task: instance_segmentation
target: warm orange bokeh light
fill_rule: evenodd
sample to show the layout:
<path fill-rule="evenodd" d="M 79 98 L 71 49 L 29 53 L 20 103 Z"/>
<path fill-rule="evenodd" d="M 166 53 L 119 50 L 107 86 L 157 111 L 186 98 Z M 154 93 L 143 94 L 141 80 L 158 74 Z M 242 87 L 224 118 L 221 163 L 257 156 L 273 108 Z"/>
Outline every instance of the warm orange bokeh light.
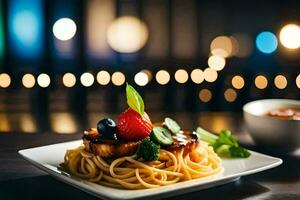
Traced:
<path fill-rule="evenodd" d="M 212 94 L 210 90 L 208 89 L 203 89 L 199 91 L 199 98 L 201 101 L 207 103 L 205 102 L 209 102 L 212 98 Z"/>
<path fill-rule="evenodd" d="M 242 89 L 244 87 L 245 83 L 244 78 L 241 76 L 237 75 L 233 77 L 231 82 L 233 87 L 236 89 Z"/>
<path fill-rule="evenodd" d="M 230 88 L 228 90 L 227 88 L 225 92 L 224 93 L 224 97 L 226 101 L 230 102 L 234 102 L 236 100 L 237 96 L 237 95 L 236 91 Z"/>

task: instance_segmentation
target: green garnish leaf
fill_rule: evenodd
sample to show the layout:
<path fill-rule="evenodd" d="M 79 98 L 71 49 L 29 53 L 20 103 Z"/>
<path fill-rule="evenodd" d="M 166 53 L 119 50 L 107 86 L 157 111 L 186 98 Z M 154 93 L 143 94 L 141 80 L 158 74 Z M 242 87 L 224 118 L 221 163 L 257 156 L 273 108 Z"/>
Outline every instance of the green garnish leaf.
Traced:
<path fill-rule="evenodd" d="M 250 156 L 250 152 L 246 149 L 245 148 L 232 146 L 233 147 L 229 147 L 231 148 L 229 149 L 231 157 L 242 158 L 246 158 Z"/>
<path fill-rule="evenodd" d="M 228 145 L 222 145 L 218 147 L 216 151 L 217 154 L 222 157 L 231 157 L 230 150 L 230 146 Z"/>
<path fill-rule="evenodd" d="M 225 145 L 234 146 L 238 146 L 238 144 L 237 139 L 233 136 L 232 136 L 230 131 L 228 130 L 222 130 L 220 133 L 219 137 L 218 138 L 215 143 L 215 145 L 220 146 L 220 145 L 224 145 L 225 143 Z"/>
<path fill-rule="evenodd" d="M 126 86 L 126 92 L 127 102 L 128 106 L 137 112 L 143 117 L 144 113 L 144 103 L 142 98 L 139 94 L 132 86 L 127 83 Z"/>
<path fill-rule="evenodd" d="M 220 136 L 217 136 L 199 127 L 197 128 L 197 132 L 199 135 L 200 139 L 208 143 L 213 147 L 215 152 L 220 156 L 223 157 L 242 158 L 246 158 L 250 156 L 251 154 L 248 150 L 244 148 L 239 146 L 238 140 L 233 136 L 229 130 L 222 130 L 219 135 Z"/>

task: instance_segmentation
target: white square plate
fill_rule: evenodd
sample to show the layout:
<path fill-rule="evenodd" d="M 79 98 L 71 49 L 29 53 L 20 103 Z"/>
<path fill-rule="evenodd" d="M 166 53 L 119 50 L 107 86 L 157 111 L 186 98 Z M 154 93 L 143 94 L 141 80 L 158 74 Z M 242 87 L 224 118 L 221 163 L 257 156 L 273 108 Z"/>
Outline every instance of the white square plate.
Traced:
<path fill-rule="evenodd" d="M 281 159 L 251 151 L 251 156 L 246 159 L 223 159 L 224 173 L 221 175 L 204 179 L 197 179 L 189 181 L 177 183 L 172 185 L 159 187 L 160 188 L 137 190 L 133 190 L 117 189 L 103 186 L 77 178 L 71 177 L 57 169 L 60 163 L 62 163 L 64 159 L 64 155 L 67 149 L 71 149 L 80 145 L 83 141 L 79 140 L 78 141 L 68 142 L 56 144 L 33 148 L 21 150 L 19 152 L 23 157 L 37 167 L 47 172 L 55 178 L 96 196 L 106 199 L 123 199 L 152 198 L 150 199 L 160 198 L 178 195 L 211 187 L 227 183 L 238 179 L 239 177 L 263 171 L 277 166 L 283 163 Z"/>

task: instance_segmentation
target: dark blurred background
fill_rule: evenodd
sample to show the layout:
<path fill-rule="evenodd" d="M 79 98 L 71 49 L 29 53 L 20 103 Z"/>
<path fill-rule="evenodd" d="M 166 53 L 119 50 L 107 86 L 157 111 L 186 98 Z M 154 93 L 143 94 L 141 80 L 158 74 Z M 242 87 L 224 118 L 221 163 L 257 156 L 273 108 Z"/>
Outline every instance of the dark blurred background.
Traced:
<path fill-rule="evenodd" d="M 212 131 L 218 131 L 239 122 L 228 117 L 227 113 L 235 113 L 240 116 L 243 104 L 256 99 L 269 98 L 281 98 L 300 99 L 300 3 L 296 0 L 243 1 L 175 0 L 0 0 L 0 132 L 18 132 L 33 133 L 40 132 L 73 133 L 78 132 L 88 127 L 94 127 L 100 118 L 109 116 L 116 119 L 119 113 L 126 108 L 125 91 L 125 82 L 131 83 L 142 95 L 146 105 L 146 109 L 153 121 L 160 120 L 167 115 L 173 116 L 188 128 L 201 124 Z"/>

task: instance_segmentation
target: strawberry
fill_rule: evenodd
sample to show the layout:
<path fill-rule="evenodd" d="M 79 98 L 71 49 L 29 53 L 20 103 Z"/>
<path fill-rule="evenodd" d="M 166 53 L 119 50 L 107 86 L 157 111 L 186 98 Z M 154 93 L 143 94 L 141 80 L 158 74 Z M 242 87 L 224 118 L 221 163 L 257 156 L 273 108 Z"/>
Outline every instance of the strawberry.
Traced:
<path fill-rule="evenodd" d="M 120 138 L 124 140 L 140 140 L 145 138 L 150 135 L 150 134 L 152 130 L 152 125 L 147 114 L 145 112 L 143 118 L 139 113 L 134 110 L 130 108 L 129 108 L 122 113 L 121 113 L 117 121 L 117 132 L 118 138 Z"/>

